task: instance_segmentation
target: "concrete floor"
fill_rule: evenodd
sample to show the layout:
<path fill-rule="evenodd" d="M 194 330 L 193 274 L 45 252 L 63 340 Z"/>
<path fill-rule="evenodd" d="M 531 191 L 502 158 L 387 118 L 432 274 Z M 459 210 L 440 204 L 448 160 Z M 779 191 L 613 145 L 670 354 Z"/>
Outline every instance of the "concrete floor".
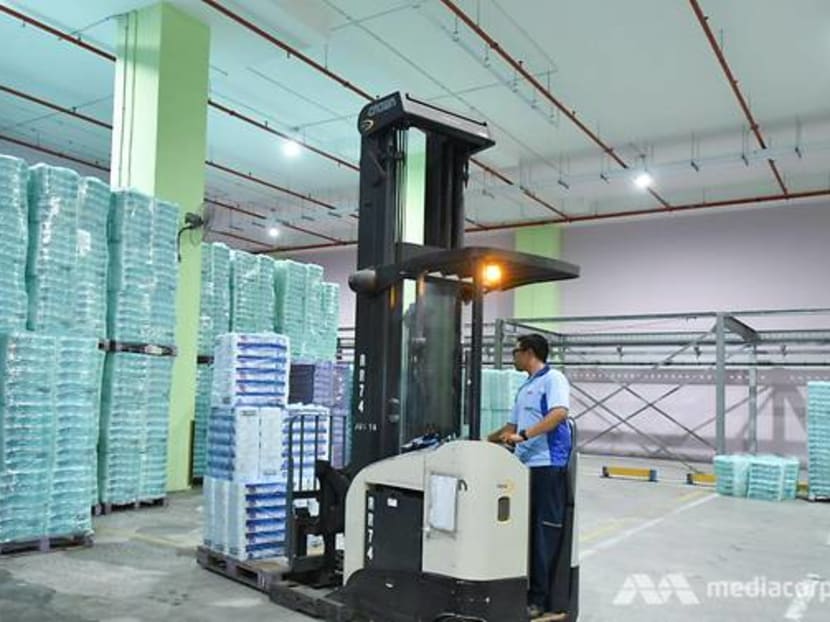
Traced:
<path fill-rule="evenodd" d="M 830 618 L 830 585 L 820 581 L 830 578 L 830 505 L 801 502 L 769 503 L 719 497 L 708 490 L 681 485 L 685 469 L 669 463 L 660 465 L 661 483 L 600 479 L 601 464 L 633 464 L 637 462 L 584 457 L 580 474 L 581 622 L 785 620 L 825 622 Z M 211 622 L 298 621 L 311 619 L 276 607 L 257 592 L 200 569 L 195 563 L 194 548 L 200 540 L 200 495 L 191 493 L 171 496 L 170 507 L 118 513 L 95 520 L 95 547 L 45 555 L 26 555 L 0 559 L 0 622 L 153 622 L 169 620 Z M 772 582 L 786 582 L 781 591 L 818 582 L 813 595 L 771 596 L 779 586 Z M 730 595 L 717 595 L 711 582 L 737 582 Z M 767 597 L 751 597 L 753 589 L 767 588 Z"/>

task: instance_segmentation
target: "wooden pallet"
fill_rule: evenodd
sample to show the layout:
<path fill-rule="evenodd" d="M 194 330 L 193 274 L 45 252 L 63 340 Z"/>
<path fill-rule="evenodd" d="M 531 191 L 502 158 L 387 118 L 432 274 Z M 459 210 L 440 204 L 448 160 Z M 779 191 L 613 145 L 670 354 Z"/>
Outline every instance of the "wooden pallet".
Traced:
<path fill-rule="evenodd" d="M 157 507 L 166 507 L 168 504 L 168 497 L 160 497 L 155 499 L 141 500 L 125 504 L 103 503 L 93 506 L 92 511 L 94 516 L 108 515 L 114 512 L 129 510 L 134 510 Z"/>
<path fill-rule="evenodd" d="M 271 560 L 259 560 L 241 561 L 200 545 L 197 549 L 197 563 L 205 569 L 262 592 L 269 594 L 271 590 L 272 585 L 283 580 L 283 576 L 289 571 L 288 567 L 283 563 Z"/>
<path fill-rule="evenodd" d="M 21 554 L 38 552 L 45 553 L 77 547 L 91 547 L 93 544 L 93 539 L 91 534 L 77 534 L 73 535 L 51 537 L 45 536 L 37 539 L 15 542 L 0 543 L 0 556 Z"/>

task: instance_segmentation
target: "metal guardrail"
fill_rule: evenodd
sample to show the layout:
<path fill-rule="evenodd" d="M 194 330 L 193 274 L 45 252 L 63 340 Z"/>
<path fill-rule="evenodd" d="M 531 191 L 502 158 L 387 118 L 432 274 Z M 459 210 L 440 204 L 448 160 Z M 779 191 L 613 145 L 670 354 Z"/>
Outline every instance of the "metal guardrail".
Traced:
<path fill-rule="evenodd" d="M 633 432 L 643 443 L 660 447 L 658 454 L 646 449 L 648 456 L 680 459 L 673 447 L 641 429 L 631 420 L 645 412 L 657 413 L 679 429 L 685 438 L 692 437 L 719 454 L 727 451 L 726 419 L 729 412 L 746 405 L 749 412 L 747 435 L 748 449 L 753 452 L 758 448 L 757 426 L 759 387 L 784 380 L 803 386 L 809 380 L 830 380 L 830 308 L 725 312 L 714 311 L 664 314 L 561 317 L 496 320 L 494 366 L 501 367 L 511 363 L 508 354 L 518 334 L 532 331 L 546 335 L 552 350 L 551 359 L 567 370 L 575 395 L 587 406 L 576 418 L 591 412 L 600 412 L 610 419 L 608 427 L 584 441 L 583 447 L 622 427 Z M 690 427 L 658 405 L 682 388 L 693 384 L 715 386 L 715 446 L 698 433 L 702 426 Z M 643 406 L 631 413 L 619 414 L 607 405 L 610 399 L 623 393 L 642 402 Z M 648 399 L 633 386 L 643 384 L 664 384 L 672 387 L 656 398 Z M 741 384 L 747 388 L 747 398 L 727 407 L 726 386 Z M 792 323 L 794 317 L 796 322 L 815 323 L 820 327 L 755 329 L 751 323 L 775 324 Z M 617 387 L 599 399 L 584 384 L 609 384 Z M 665 329 L 666 324 L 695 325 L 696 329 Z M 660 330 L 642 330 L 659 325 Z"/>
<path fill-rule="evenodd" d="M 631 431 L 641 440 L 645 456 L 683 459 L 670 443 L 638 428 L 636 418 L 646 412 L 655 413 L 680 431 L 681 437 L 698 439 L 706 451 L 722 453 L 727 449 L 726 421 L 728 414 L 742 408 L 749 409 L 745 448 L 755 452 L 758 447 L 758 416 L 759 402 L 768 386 L 803 386 L 810 380 L 830 380 L 830 308 L 792 308 L 778 310 L 696 311 L 681 313 L 523 318 L 500 319 L 485 325 L 483 363 L 485 367 L 504 368 L 512 365 L 512 346 L 518 333 L 537 332 L 546 336 L 551 346 L 551 360 L 566 369 L 576 397 L 584 403 L 587 412 L 602 413 L 609 422 L 603 433 L 582 442 L 583 448 L 621 428 Z M 714 386 L 713 416 L 699 425 L 685 425 L 680 416 L 660 406 L 665 399 L 686 386 Z M 354 353 L 354 328 L 341 328 L 339 337 L 338 358 L 352 361 Z M 608 404 L 615 395 L 627 395 L 643 405 L 632 413 L 617 413 Z M 667 385 L 669 389 L 655 399 L 648 399 L 638 385 Z M 746 396 L 731 404 L 727 404 L 727 387 L 746 387 Z M 595 397 L 591 385 L 610 384 L 616 387 L 609 396 Z M 715 422 L 714 445 L 700 434 L 700 429 Z M 645 446 L 658 446 L 657 453 Z"/>

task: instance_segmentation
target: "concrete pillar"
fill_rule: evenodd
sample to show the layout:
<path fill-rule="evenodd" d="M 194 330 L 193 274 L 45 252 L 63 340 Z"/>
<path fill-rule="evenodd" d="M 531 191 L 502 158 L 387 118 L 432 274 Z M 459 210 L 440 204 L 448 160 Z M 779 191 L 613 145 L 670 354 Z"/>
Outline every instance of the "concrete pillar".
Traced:
<path fill-rule="evenodd" d="M 111 183 L 115 187 L 130 187 L 180 205 L 181 213 L 200 212 L 204 194 L 210 32 L 206 25 L 169 4 L 159 3 L 119 17 L 115 85 Z M 179 352 L 174 365 L 171 393 L 168 457 L 168 490 L 182 490 L 189 486 L 190 428 L 195 405 L 196 349 L 198 330 L 200 287 L 200 244 L 185 234 L 182 239 L 177 300 L 176 346 Z"/>
<path fill-rule="evenodd" d="M 537 284 L 516 288 L 514 295 L 514 318 L 544 318 L 560 316 L 560 301 L 559 284 L 554 282 Z M 515 250 L 534 254 L 556 259 L 560 258 L 561 250 L 561 228 L 557 225 L 544 225 L 517 229 L 515 235 Z"/>

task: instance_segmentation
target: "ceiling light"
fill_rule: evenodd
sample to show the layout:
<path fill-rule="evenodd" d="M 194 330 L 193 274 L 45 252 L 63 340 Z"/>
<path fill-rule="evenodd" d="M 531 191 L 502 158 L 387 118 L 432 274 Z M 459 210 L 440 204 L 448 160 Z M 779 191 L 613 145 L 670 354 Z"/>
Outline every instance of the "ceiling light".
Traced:
<path fill-rule="evenodd" d="M 273 238 L 277 238 L 278 237 L 280 233 L 279 229 L 275 226 L 270 226 L 272 227 L 269 227 L 267 232 L 269 236 Z"/>
<path fill-rule="evenodd" d="M 293 140 L 287 140 L 283 143 L 282 150 L 284 155 L 288 157 L 297 157 L 300 153 L 301 149 L 300 144 Z"/>
<path fill-rule="evenodd" d="M 634 178 L 634 183 L 639 189 L 644 190 L 648 188 L 653 184 L 654 180 L 652 176 L 647 172 L 641 172 Z"/>

